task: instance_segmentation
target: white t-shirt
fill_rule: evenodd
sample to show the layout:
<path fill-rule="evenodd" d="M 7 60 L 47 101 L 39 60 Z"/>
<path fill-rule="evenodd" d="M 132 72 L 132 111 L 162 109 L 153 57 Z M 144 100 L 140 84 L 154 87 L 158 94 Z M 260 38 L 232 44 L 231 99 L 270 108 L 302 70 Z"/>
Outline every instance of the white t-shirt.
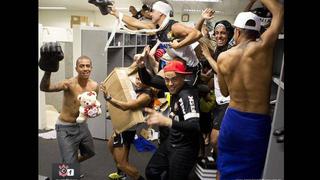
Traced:
<path fill-rule="evenodd" d="M 172 57 L 176 57 L 177 56 L 186 61 L 186 65 L 190 67 L 194 67 L 198 65 L 199 61 L 196 55 L 194 50 L 191 45 L 189 45 L 176 49 L 169 47 L 167 49 L 168 54 Z"/>
<path fill-rule="evenodd" d="M 214 90 L 216 98 L 216 101 L 218 105 L 222 105 L 230 102 L 230 96 L 227 97 L 223 96 L 220 90 L 220 87 L 218 83 L 218 78 L 216 74 L 214 74 Z"/>

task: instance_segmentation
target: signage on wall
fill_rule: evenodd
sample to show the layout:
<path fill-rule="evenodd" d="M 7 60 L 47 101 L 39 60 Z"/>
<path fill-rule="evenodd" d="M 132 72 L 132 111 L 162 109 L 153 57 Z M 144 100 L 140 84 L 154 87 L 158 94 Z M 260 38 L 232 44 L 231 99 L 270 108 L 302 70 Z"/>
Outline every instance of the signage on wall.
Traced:
<path fill-rule="evenodd" d="M 183 22 L 188 22 L 189 20 L 189 14 L 183 14 L 181 20 Z"/>

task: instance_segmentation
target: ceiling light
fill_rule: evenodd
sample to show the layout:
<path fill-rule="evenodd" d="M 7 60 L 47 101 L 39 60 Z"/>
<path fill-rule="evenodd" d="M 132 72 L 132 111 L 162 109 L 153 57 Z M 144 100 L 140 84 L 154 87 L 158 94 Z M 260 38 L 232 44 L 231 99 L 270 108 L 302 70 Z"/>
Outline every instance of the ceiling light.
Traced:
<path fill-rule="evenodd" d="M 64 10 L 68 8 L 64 7 L 39 7 L 39 9 L 44 10 Z"/>

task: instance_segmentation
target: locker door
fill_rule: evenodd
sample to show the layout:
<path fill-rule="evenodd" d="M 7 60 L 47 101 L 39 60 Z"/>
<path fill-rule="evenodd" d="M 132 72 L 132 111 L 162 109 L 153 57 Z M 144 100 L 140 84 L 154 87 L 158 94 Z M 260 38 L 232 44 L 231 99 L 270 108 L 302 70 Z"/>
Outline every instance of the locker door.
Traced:
<path fill-rule="evenodd" d="M 81 30 L 81 55 L 85 55 L 90 57 L 92 59 L 93 67 L 91 74 L 91 78 L 99 83 L 103 81 L 107 76 L 107 60 L 104 52 L 104 48 L 107 41 L 106 37 L 107 31 L 101 30 Z M 91 132 L 93 137 L 101 139 L 106 139 L 106 112 L 105 101 L 103 97 L 103 92 L 99 91 L 98 99 L 101 103 L 102 107 L 102 114 L 95 118 L 88 118 L 88 126 Z"/>

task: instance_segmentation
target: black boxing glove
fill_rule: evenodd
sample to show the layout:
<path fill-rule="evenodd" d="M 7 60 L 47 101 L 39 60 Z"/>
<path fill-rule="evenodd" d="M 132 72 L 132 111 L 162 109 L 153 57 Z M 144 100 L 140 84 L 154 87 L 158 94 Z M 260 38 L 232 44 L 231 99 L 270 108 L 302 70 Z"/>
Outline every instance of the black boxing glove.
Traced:
<path fill-rule="evenodd" d="M 59 68 L 59 60 L 60 62 L 63 58 L 64 60 L 64 54 L 59 43 L 57 42 L 48 42 L 50 43 L 45 43 L 45 44 L 41 46 L 40 53 L 40 59 L 38 64 L 41 70 L 48 72 L 57 72 Z"/>
<path fill-rule="evenodd" d="M 262 34 L 270 25 L 272 20 L 272 15 L 270 11 L 265 7 L 260 7 L 256 8 L 250 11 L 252 12 L 258 16 L 260 17 L 261 25 L 261 29 L 260 33 Z"/>
<path fill-rule="evenodd" d="M 107 15 L 111 10 L 111 8 L 107 6 L 112 5 L 112 2 L 109 0 L 88 0 L 88 4 L 89 3 L 93 4 L 98 7 L 102 15 Z"/>

